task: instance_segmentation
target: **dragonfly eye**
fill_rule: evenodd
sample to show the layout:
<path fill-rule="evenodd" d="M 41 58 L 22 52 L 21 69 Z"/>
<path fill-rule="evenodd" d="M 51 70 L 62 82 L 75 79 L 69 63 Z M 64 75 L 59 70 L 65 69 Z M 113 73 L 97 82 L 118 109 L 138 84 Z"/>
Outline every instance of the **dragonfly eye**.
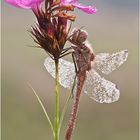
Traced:
<path fill-rule="evenodd" d="M 74 29 L 73 33 L 72 34 L 72 41 L 75 43 L 80 44 L 84 43 L 87 39 L 87 35 L 88 35 L 86 31 L 84 30 L 78 29 Z"/>

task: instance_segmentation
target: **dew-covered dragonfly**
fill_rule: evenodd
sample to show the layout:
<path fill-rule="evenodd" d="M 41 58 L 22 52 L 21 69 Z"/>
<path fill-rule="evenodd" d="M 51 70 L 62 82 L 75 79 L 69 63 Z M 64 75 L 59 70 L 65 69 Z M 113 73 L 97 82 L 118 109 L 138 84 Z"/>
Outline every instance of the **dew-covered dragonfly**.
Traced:
<path fill-rule="evenodd" d="M 98 73 L 96 72 L 99 71 L 104 74 L 108 75 L 109 74 L 113 71 L 119 68 L 127 59 L 128 55 L 128 51 L 127 50 L 123 50 L 118 52 L 110 54 L 111 53 L 102 53 L 96 54 L 94 59 L 91 62 L 91 67 L 89 71 L 86 71 L 86 79 L 84 83 L 83 89 L 84 93 L 88 95 L 89 97 L 97 102 L 102 103 L 110 103 L 114 102 L 118 100 L 120 95 L 120 92 L 116 85 L 110 81 L 107 80 Z M 76 73 L 75 71 L 75 67 L 74 63 L 71 62 L 63 59 L 59 59 L 59 83 L 65 88 L 71 89 L 71 88 L 73 84 Z M 44 64 L 47 70 L 52 76 L 54 79 L 55 77 L 55 65 L 54 60 L 53 60 L 50 58 L 46 58 Z"/>

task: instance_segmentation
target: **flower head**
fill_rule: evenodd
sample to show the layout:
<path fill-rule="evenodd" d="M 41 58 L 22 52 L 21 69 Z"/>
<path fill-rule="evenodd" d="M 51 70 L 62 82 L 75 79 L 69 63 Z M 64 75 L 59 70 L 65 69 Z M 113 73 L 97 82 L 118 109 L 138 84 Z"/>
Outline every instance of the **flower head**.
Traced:
<path fill-rule="evenodd" d="M 67 25 L 68 20 L 71 20 L 75 17 L 67 17 L 67 15 L 65 15 L 64 11 L 61 11 L 55 10 L 53 14 L 52 12 L 53 6 L 49 7 L 47 7 L 46 10 L 41 9 L 38 8 L 35 14 L 37 18 L 37 22 L 39 22 L 32 26 L 30 33 L 34 36 L 34 41 L 39 45 L 35 47 L 38 47 L 44 49 L 51 58 L 57 60 L 61 57 L 61 53 L 63 52 L 63 49 L 68 37 L 68 30 L 69 32 L 68 23 Z M 48 1 L 48 5 L 50 5 L 50 1 Z M 55 5 L 55 7 L 59 6 L 59 4 L 57 5 Z M 56 14 L 54 17 L 54 13 Z"/>
<path fill-rule="evenodd" d="M 78 3 L 78 0 L 61 0 L 61 4 L 67 6 L 71 5 L 72 6 L 77 8 L 89 14 L 93 14 L 97 12 L 97 11 L 96 7 L 92 6 L 83 6 L 82 4 Z"/>
<path fill-rule="evenodd" d="M 34 9 L 39 6 L 42 1 L 43 0 L 5 0 L 6 2 L 16 7 L 27 9 Z"/>

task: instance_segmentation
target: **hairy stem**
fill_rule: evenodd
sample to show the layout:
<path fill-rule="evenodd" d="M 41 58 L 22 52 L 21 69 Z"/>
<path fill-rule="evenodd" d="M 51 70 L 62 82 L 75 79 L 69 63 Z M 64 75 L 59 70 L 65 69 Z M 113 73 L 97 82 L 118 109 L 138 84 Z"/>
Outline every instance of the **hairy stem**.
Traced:
<path fill-rule="evenodd" d="M 59 83 L 58 85 L 59 78 L 59 74 L 58 69 L 59 61 L 57 60 L 55 60 L 55 66 L 56 70 L 55 75 L 56 75 L 55 84 L 56 84 L 55 91 L 56 92 L 55 95 L 56 96 L 55 99 L 55 140 L 59 140 L 58 130 L 59 128 Z"/>

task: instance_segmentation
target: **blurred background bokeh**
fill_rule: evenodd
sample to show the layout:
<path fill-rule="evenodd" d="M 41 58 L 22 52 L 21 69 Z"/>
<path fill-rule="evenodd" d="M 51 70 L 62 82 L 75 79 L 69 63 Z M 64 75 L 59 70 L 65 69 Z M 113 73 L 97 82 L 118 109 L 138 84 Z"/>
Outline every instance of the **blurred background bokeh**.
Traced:
<path fill-rule="evenodd" d="M 96 15 L 88 15 L 80 11 L 76 10 L 75 13 L 78 17 L 73 26 L 79 27 L 84 26 L 89 34 L 89 40 L 95 52 L 114 52 L 125 49 L 128 49 L 129 53 L 128 61 L 116 71 L 105 77 L 107 79 L 112 81 L 117 84 L 121 92 L 120 101 L 110 104 L 100 104 L 90 99 L 86 95 L 82 94 L 78 119 L 76 128 L 73 135 L 73 140 L 138 140 L 138 96 L 138 28 L 138 0 L 99 0 L 89 1 L 91 0 L 83 1 L 86 5 L 93 4 L 99 9 Z M 2 140 L 52 140 L 51 132 L 48 126 L 49 126 L 40 106 L 37 101 L 31 89 L 28 87 L 27 82 L 30 82 L 37 92 L 45 105 L 46 108 L 52 118 L 54 115 L 54 79 L 48 74 L 43 65 L 44 59 L 48 56 L 43 50 L 34 48 L 29 46 L 34 44 L 34 43 L 28 31 L 31 25 L 35 23 L 35 18 L 31 11 L 15 8 L 6 4 L 7 3 L 2 2 Z M 60 95 L 61 109 L 69 92 L 69 91 L 60 86 Z M 63 140 L 67 122 L 70 114 L 70 109 L 66 114 L 61 135 L 61 140 Z M 65 59 L 71 59 L 70 56 Z"/>

